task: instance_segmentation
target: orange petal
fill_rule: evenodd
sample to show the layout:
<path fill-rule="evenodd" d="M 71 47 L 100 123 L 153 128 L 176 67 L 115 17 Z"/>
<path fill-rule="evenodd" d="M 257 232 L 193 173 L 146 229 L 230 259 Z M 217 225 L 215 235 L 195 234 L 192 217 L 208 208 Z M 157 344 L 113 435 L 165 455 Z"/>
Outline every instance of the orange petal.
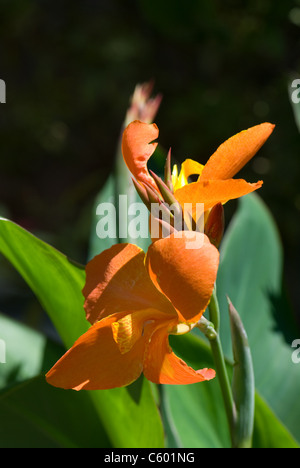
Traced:
<path fill-rule="evenodd" d="M 157 147 L 157 143 L 153 143 L 154 140 L 158 138 L 159 131 L 156 124 L 148 124 L 137 120 L 130 123 L 126 128 L 123 134 L 122 143 L 122 149 L 123 157 L 128 168 L 137 181 L 149 183 L 156 191 L 157 189 L 156 185 L 148 172 L 147 166 L 147 162 Z"/>
<path fill-rule="evenodd" d="M 79 390 L 83 389 L 87 390 L 108 389 L 127 385 L 136 380 L 142 372 L 142 365 L 145 348 L 145 339 L 141 334 L 127 353 L 121 353 L 120 349 L 113 336 L 112 324 L 116 321 L 116 316 L 111 316 L 105 318 L 94 325 L 83 335 L 77 340 L 73 346 L 53 367 L 47 374 L 46 379 L 48 383 L 56 387 Z"/>
<path fill-rule="evenodd" d="M 86 313 L 87 319 L 92 323 L 114 313 L 126 310 L 137 310 L 151 307 L 174 314 L 172 307 L 165 297 L 157 291 L 150 279 L 144 264 L 145 254 L 140 248 L 135 245 L 129 244 L 117 244 L 108 249 L 92 259 L 86 266 L 86 282 L 83 292 L 86 300 L 84 306 Z"/>
<path fill-rule="evenodd" d="M 146 378 L 151 381 L 158 384 L 189 384 L 209 380 L 215 377 L 215 371 L 207 368 L 196 371 L 190 367 L 181 359 L 174 354 L 168 343 L 168 333 L 166 328 L 158 328 L 153 334 L 145 352 L 144 369 L 143 371 Z"/>
<path fill-rule="evenodd" d="M 206 211 L 216 204 L 219 203 L 225 203 L 229 200 L 238 198 L 256 190 L 262 186 L 263 182 L 259 181 L 256 183 L 249 183 L 242 179 L 229 179 L 225 180 L 211 180 L 192 183 L 181 188 L 175 192 L 175 196 L 183 208 L 185 203 L 192 203 L 194 212 L 197 204 L 204 203 L 204 211 Z"/>
<path fill-rule="evenodd" d="M 264 123 L 253 127 L 241 132 L 225 141 L 210 158 L 204 167 L 200 179 L 201 181 L 213 179 L 229 179 L 239 172 L 242 167 L 253 157 L 270 136 L 275 126 L 269 123 Z"/>
<path fill-rule="evenodd" d="M 219 259 L 219 251 L 212 245 L 204 234 L 197 232 L 191 233 L 183 231 L 172 235 L 164 239 L 157 240 L 149 247 L 146 259 L 146 264 L 151 278 L 156 287 L 166 295 L 178 312 L 180 321 L 192 323 L 198 321 L 205 310 L 212 294 L 217 274 Z"/>

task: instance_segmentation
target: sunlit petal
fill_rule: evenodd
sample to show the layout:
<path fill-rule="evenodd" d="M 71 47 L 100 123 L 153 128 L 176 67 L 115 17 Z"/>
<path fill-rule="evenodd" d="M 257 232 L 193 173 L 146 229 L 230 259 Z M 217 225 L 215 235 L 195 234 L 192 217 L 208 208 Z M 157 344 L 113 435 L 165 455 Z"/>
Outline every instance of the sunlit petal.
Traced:
<path fill-rule="evenodd" d="M 236 175 L 240 170 L 258 151 L 270 136 L 273 131 L 275 126 L 269 123 L 265 123 L 252 127 L 237 134 L 230 138 L 222 144 L 210 158 L 204 167 L 200 179 L 201 181 L 215 179 L 229 179 Z"/>
<path fill-rule="evenodd" d="M 180 319 L 184 322 L 194 322 L 198 320 L 205 310 L 212 294 L 217 274 L 219 262 L 219 252 L 209 241 L 206 235 L 197 232 L 191 233 L 183 231 L 176 234 L 181 237 L 177 237 L 173 234 L 168 238 L 158 240 L 149 247 L 146 259 L 146 264 L 151 278 L 156 287 L 166 295 L 178 311 Z"/>
<path fill-rule="evenodd" d="M 88 390 L 105 389 L 124 386 L 129 384 L 137 379 L 142 372 L 145 347 L 145 338 L 141 334 L 127 353 L 121 353 L 118 345 L 113 336 L 112 324 L 116 321 L 116 316 L 110 316 L 105 318 L 91 327 L 88 331 L 77 340 L 73 346 L 54 366 L 46 375 L 47 382 L 56 387 L 79 390 L 84 389 Z"/>
<path fill-rule="evenodd" d="M 204 203 L 204 211 L 206 211 L 218 203 L 222 203 L 223 204 L 230 200 L 238 198 L 254 191 L 258 189 L 262 186 L 263 182 L 259 181 L 255 183 L 249 183 L 242 179 L 229 179 L 227 180 L 212 180 L 196 182 L 192 183 L 181 188 L 176 191 L 175 196 L 183 208 L 185 203 L 191 203 L 193 206 L 193 211 L 196 211 L 196 203 Z"/>
<path fill-rule="evenodd" d="M 128 168 L 138 182 L 146 182 L 156 189 L 156 186 L 152 178 L 149 174 L 146 164 L 158 145 L 152 141 L 158 138 L 159 131 L 156 124 L 149 124 L 142 122 L 136 120 L 129 124 L 124 131 L 122 141 L 122 149 L 123 157 Z"/>
<path fill-rule="evenodd" d="M 157 290 L 150 279 L 145 267 L 145 254 L 140 248 L 135 245 L 129 244 L 117 244 L 106 250 L 91 260 L 86 267 L 86 282 L 83 292 L 85 299 L 85 308 L 87 319 L 92 323 L 114 313 L 126 310 L 136 310 L 148 308 L 154 308 L 174 314 L 174 310 L 168 300 L 161 294 Z"/>
<path fill-rule="evenodd" d="M 168 331 L 163 327 L 156 330 L 151 337 L 151 340 L 146 348 L 144 364 L 144 374 L 147 379 L 155 383 L 162 384 L 189 384 L 210 380 L 215 377 L 215 371 L 207 368 L 196 371 L 190 367 L 181 359 L 174 354 L 168 342 Z"/>

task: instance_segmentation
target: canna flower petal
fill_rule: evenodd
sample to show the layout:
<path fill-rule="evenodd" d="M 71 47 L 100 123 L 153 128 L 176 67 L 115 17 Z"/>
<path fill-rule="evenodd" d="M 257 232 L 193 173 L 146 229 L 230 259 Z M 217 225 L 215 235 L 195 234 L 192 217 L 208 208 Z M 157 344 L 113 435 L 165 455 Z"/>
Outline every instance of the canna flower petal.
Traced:
<path fill-rule="evenodd" d="M 48 383 L 56 387 L 78 390 L 85 389 L 85 390 L 106 389 L 128 385 L 137 379 L 140 375 L 142 371 L 145 348 L 145 338 L 142 334 L 141 328 L 135 328 L 136 338 L 132 341 L 132 345 L 126 353 L 121 353 L 120 348 L 114 337 L 112 325 L 117 319 L 116 314 L 103 319 L 92 326 L 86 333 L 82 335 L 57 363 L 52 368 L 46 375 L 46 379 Z M 119 320 L 122 318 L 118 313 Z M 123 317 L 127 314 L 124 312 Z"/>
<path fill-rule="evenodd" d="M 222 144 L 210 158 L 204 167 L 200 179 L 202 181 L 213 179 L 229 179 L 239 172 L 246 163 L 254 156 L 267 140 L 273 131 L 275 126 L 269 123 L 264 123 L 243 131 L 230 138 Z"/>
<path fill-rule="evenodd" d="M 137 120 L 130 123 L 126 128 L 123 134 L 122 143 L 122 151 L 125 162 L 129 170 L 138 182 L 150 184 L 156 191 L 157 189 L 156 185 L 153 179 L 149 174 L 147 167 L 147 162 L 155 150 L 158 144 L 153 142 L 153 141 L 157 139 L 159 134 L 158 128 L 156 124 L 148 124 Z"/>
<path fill-rule="evenodd" d="M 151 381 L 158 384 L 190 384 L 212 379 L 215 377 L 215 371 L 207 368 L 196 371 L 187 365 L 183 360 L 179 358 L 173 353 L 168 341 L 168 330 L 164 327 L 155 330 L 146 349 L 143 372 L 146 378 Z"/>
<path fill-rule="evenodd" d="M 145 268 L 145 252 L 135 245 L 129 244 L 117 244 L 98 255 L 91 260 L 86 267 L 86 283 L 83 289 L 83 293 L 85 297 L 85 302 L 84 306 L 87 318 L 91 324 L 109 315 L 126 310 L 138 310 L 151 307 L 161 310 L 174 316 L 174 309 L 167 299 L 161 294 L 157 290 L 150 279 Z"/>
<path fill-rule="evenodd" d="M 209 241 L 206 235 L 198 232 L 187 233 L 187 231 L 183 231 L 163 239 L 159 239 L 150 245 L 146 258 L 146 265 L 151 279 L 159 291 L 161 291 L 171 302 L 178 312 L 179 317 L 179 321 L 190 323 L 197 322 L 205 311 L 211 297 L 216 279 L 219 262 L 219 252 Z"/>
<path fill-rule="evenodd" d="M 263 182 L 259 181 L 256 183 L 249 183 L 242 179 L 229 179 L 227 180 L 210 180 L 191 183 L 177 190 L 175 194 L 176 198 L 183 208 L 185 203 L 191 203 L 193 206 L 193 216 L 196 207 L 196 203 L 203 203 L 205 212 L 214 206 L 215 204 L 220 203 L 224 204 L 229 200 L 235 199 L 245 195 L 258 189 L 262 186 Z"/>

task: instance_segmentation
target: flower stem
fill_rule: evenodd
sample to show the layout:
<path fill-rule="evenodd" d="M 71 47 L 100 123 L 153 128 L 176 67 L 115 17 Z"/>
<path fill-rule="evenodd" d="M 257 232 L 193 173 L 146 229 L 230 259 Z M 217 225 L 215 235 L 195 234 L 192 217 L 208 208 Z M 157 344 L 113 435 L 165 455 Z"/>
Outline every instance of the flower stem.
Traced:
<path fill-rule="evenodd" d="M 236 410 L 233 398 L 230 381 L 229 380 L 225 361 L 220 339 L 219 335 L 216 330 L 213 323 L 202 317 L 198 323 L 198 327 L 205 335 L 208 339 L 210 343 L 216 369 L 216 373 L 218 378 L 222 394 L 225 409 L 228 422 L 232 445 L 234 445 L 234 437 L 236 421 Z M 213 316 L 216 311 L 216 296 L 215 296 L 209 307 L 213 304 L 214 309 L 211 315 Z"/>
<path fill-rule="evenodd" d="M 209 305 L 209 309 L 210 321 L 212 322 L 217 333 L 219 333 L 220 318 L 219 305 L 216 292 L 216 286 L 215 286 Z"/>

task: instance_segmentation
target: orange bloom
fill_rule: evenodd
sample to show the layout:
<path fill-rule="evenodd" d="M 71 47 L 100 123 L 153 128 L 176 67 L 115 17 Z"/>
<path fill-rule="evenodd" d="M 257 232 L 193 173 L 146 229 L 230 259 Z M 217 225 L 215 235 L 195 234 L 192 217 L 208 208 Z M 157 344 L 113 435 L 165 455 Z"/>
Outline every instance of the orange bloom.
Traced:
<path fill-rule="evenodd" d="M 209 159 L 205 166 L 190 159 L 184 160 L 179 175 L 176 166 L 174 166 L 172 177 L 175 197 L 183 207 L 185 203 L 203 203 L 205 212 L 218 203 L 225 203 L 229 200 L 238 198 L 260 188 L 263 182 L 249 183 L 242 179 L 232 179 L 240 170 L 257 152 L 266 141 L 274 129 L 274 125 L 266 122 L 241 132 L 224 142 Z M 123 157 L 129 169 L 137 181 L 142 184 L 146 183 L 157 191 L 157 186 L 154 180 L 150 175 L 147 168 L 147 163 L 158 144 L 154 142 L 160 133 L 156 124 L 148 124 L 138 121 L 134 121 L 128 125 L 124 132 L 122 144 Z M 198 175 L 198 182 L 188 183 L 188 178 L 192 175 Z"/>
<path fill-rule="evenodd" d="M 143 371 L 146 378 L 154 383 L 171 384 L 189 384 L 211 379 L 216 375 L 213 369 L 194 370 L 172 352 L 168 340 L 169 334 L 181 334 L 190 331 L 201 317 L 209 302 L 215 283 L 219 260 L 219 253 L 204 234 L 194 233 L 198 241 L 202 242 L 202 247 L 194 250 L 186 248 L 189 238 L 187 232 L 182 232 L 181 238 L 170 237 L 158 240 L 149 247 L 147 254 L 135 245 L 129 244 L 118 244 L 103 252 L 88 263 L 86 270 L 86 283 L 84 290 L 86 315 L 92 326 L 54 366 L 45 377 L 51 385 L 68 389 L 106 389 L 128 385 L 137 379 Z"/>

